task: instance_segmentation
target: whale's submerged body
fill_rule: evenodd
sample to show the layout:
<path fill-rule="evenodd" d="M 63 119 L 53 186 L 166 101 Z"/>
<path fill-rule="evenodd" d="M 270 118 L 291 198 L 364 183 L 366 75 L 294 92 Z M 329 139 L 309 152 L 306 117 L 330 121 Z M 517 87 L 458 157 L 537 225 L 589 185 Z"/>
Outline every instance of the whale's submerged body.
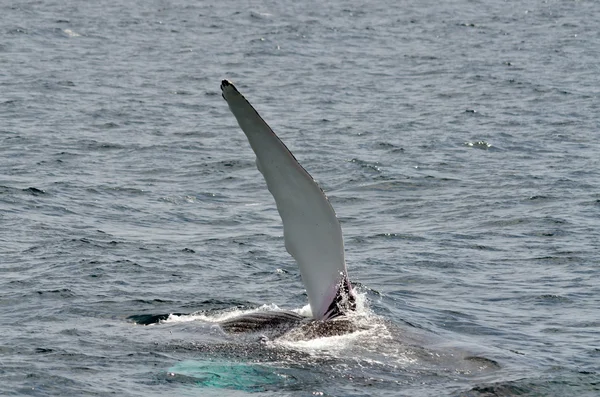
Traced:
<path fill-rule="evenodd" d="M 285 246 L 287 250 L 297 262 L 307 294 L 313 318 L 317 320 L 329 320 L 356 308 L 355 296 L 348 278 L 344 255 L 344 246 L 341 227 L 334 211 L 325 194 L 310 175 L 298 162 L 294 156 L 252 106 L 230 81 L 223 80 L 221 84 L 222 95 L 239 124 L 256 156 L 256 165 L 266 181 L 268 189 L 274 197 L 278 211 L 283 221 Z M 274 312 L 274 314 L 244 318 L 233 319 L 222 325 L 224 329 L 235 330 L 253 329 L 260 324 L 267 326 L 287 323 L 292 324 L 301 320 L 292 316 L 287 312 Z"/>
<path fill-rule="evenodd" d="M 470 383 L 476 378 L 488 383 L 502 365 L 485 357 L 491 350 L 479 346 L 450 341 L 420 325 L 398 319 L 395 323 L 362 308 L 362 296 L 353 292 L 346 270 L 341 229 L 334 212 L 326 197 L 309 175 L 253 108 L 230 82 L 222 81 L 223 94 L 257 156 L 257 163 L 275 200 L 284 225 L 285 246 L 297 261 L 308 296 L 313 318 L 309 318 L 292 311 L 274 310 L 272 305 L 257 308 L 231 307 L 232 302 L 204 301 L 199 311 L 191 313 L 147 314 L 132 315 L 128 318 L 138 324 L 166 324 L 151 330 L 149 334 L 154 349 L 160 339 L 168 340 L 162 351 L 181 351 L 177 357 L 190 357 L 169 369 L 168 382 L 184 382 L 186 388 L 191 384 L 215 388 L 256 391 L 285 391 L 312 390 L 333 379 L 342 380 L 330 390 L 349 390 L 362 382 L 372 388 L 375 382 L 387 382 L 388 390 L 398 391 L 399 385 L 415 383 L 411 379 L 419 379 L 419 390 L 435 390 L 438 380 L 456 385 L 461 378 Z M 514 390 L 498 388 L 494 382 L 488 387 L 476 387 L 471 391 L 496 394 L 495 390 Z M 506 381 L 507 372 L 501 371 L 499 380 Z M 215 328 L 230 334 L 215 333 Z M 523 367 L 519 363 L 519 377 Z"/>

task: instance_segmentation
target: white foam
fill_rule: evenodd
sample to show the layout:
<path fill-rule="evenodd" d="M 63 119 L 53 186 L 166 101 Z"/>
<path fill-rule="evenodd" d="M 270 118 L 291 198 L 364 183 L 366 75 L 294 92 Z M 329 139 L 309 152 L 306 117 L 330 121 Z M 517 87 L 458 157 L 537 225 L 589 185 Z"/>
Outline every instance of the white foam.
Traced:
<path fill-rule="evenodd" d="M 205 312 L 197 312 L 185 315 L 180 315 L 170 314 L 166 320 L 162 320 L 161 323 L 182 323 L 196 321 L 200 321 L 212 323 L 216 323 L 247 314 L 263 311 L 276 311 L 283 310 L 274 304 L 266 304 L 257 308 L 244 310 L 236 308 L 230 309 L 223 311 L 207 313 Z"/>
<path fill-rule="evenodd" d="M 372 334 L 372 330 L 366 330 L 356 331 L 348 334 L 322 337 L 305 340 L 295 340 L 291 334 L 283 336 L 268 343 L 270 343 L 275 346 L 285 347 L 290 349 L 302 351 L 312 355 L 322 355 L 326 353 L 337 355 L 342 351 L 353 345 L 357 340 L 366 337 Z M 286 336 L 292 336 L 291 338 Z"/>
<path fill-rule="evenodd" d="M 371 344 L 381 340 L 391 338 L 390 334 L 381 317 L 373 313 L 368 305 L 367 294 L 355 289 L 356 303 L 356 310 L 347 314 L 345 318 L 351 321 L 357 326 L 358 330 L 347 334 L 327 336 L 308 339 L 292 331 L 289 333 L 268 342 L 274 347 L 278 346 L 303 351 L 312 355 L 319 355 L 328 354 L 338 356 L 343 350 L 360 345 L 368 350 Z M 213 312 L 197 312 L 185 315 L 178 315 L 172 314 L 160 323 L 184 323 L 198 321 L 209 323 L 217 323 L 243 315 L 260 312 L 284 310 L 272 303 L 263 305 L 257 308 L 249 309 L 232 308 Z M 310 304 L 290 310 L 306 318 L 312 318 Z"/>
<path fill-rule="evenodd" d="M 298 309 L 294 309 L 290 310 L 304 317 L 310 318 L 314 317 L 312 315 L 312 311 L 309 304 L 308 304 L 303 307 Z"/>
<path fill-rule="evenodd" d="M 78 37 L 81 35 L 75 32 L 70 29 L 65 29 L 62 31 L 70 37 Z"/>
<path fill-rule="evenodd" d="M 353 332 L 341 335 L 336 335 L 307 339 L 301 337 L 293 331 L 281 337 L 269 342 L 274 346 L 284 347 L 296 350 L 300 350 L 312 355 L 317 355 L 330 354 L 336 356 L 340 355 L 341 352 L 359 345 L 363 348 L 369 350 L 371 345 L 378 346 L 382 339 L 391 339 L 392 335 L 386 326 L 382 318 L 371 311 L 366 297 L 366 293 L 355 289 L 356 303 L 356 310 L 346 314 L 345 318 L 351 321 L 357 326 L 358 330 Z M 310 315 L 310 308 L 307 304 L 304 308 L 293 310 L 302 315 L 308 312 Z"/>

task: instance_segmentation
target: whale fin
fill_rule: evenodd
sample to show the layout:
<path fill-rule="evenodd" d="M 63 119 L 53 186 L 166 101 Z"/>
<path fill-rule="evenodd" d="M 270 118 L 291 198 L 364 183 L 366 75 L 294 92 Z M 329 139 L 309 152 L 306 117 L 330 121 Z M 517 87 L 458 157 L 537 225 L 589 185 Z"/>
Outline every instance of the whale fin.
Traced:
<path fill-rule="evenodd" d="M 321 320 L 331 318 L 355 307 L 354 298 L 348 277 L 344 256 L 344 247 L 341 227 L 332 207 L 324 193 L 311 176 L 297 161 L 294 156 L 253 107 L 235 87 L 230 81 L 223 80 L 221 85 L 222 95 L 246 136 L 257 157 L 256 163 L 266 182 L 268 188 L 275 200 L 278 211 L 283 221 L 285 246 L 287 251 L 293 256 L 299 267 L 314 319 Z"/>

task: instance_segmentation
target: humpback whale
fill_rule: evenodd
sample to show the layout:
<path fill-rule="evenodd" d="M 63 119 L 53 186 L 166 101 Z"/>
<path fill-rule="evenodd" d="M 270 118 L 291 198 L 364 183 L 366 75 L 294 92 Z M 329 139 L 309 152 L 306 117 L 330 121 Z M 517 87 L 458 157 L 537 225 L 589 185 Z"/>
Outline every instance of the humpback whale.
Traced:
<path fill-rule="evenodd" d="M 298 162 L 295 157 L 249 102 L 230 81 L 224 79 L 221 83 L 222 96 L 227 103 L 256 156 L 256 166 L 265 179 L 267 187 L 275 200 L 276 206 L 283 223 L 285 248 L 297 263 L 308 297 L 313 319 L 325 321 L 341 316 L 357 307 L 355 295 L 348 277 L 344 254 L 344 246 L 341 226 L 331 205 L 325 194 L 312 177 Z M 256 316 L 246 319 L 230 319 L 222 328 L 238 330 L 255 329 L 257 323 L 272 324 L 278 325 L 287 320 L 297 324 L 300 320 L 287 311 L 280 314 Z"/>

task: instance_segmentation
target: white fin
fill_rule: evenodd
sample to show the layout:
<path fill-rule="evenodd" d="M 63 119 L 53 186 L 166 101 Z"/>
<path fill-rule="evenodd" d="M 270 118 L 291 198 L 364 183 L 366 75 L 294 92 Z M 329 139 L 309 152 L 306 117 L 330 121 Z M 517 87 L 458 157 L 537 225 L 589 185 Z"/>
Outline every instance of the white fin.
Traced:
<path fill-rule="evenodd" d="M 221 86 L 223 97 L 227 102 L 257 157 L 256 162 L 258 169 L 263 175 L 269 190 L 273 196 L 284 226 L 285 249 L 296 259 L 306 289 L 313 317 L 319 320 L 328 318 L 333 315 L 332 306 L 342 285 L 350 293 L 344 256 L 344 246 L 341 228 L 335 213 L 326 196 L 310 175 L 297 161 L 293 155 L 251 105 L 230 81 L 223 80 Z"/>

